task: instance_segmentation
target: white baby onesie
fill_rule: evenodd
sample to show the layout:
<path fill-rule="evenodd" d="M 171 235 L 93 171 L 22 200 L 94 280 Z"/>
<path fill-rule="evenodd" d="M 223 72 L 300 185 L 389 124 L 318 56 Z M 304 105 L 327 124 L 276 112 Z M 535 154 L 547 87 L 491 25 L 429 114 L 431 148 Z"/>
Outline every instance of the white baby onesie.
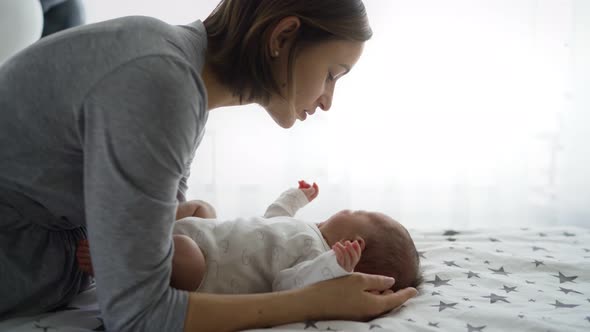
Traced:
<path fill-rule="evenodd" d="M 299 189 L 290 189 L 270 206 L 265 217 L 274 216 L 270 218 L 256 217 L 224 221 L 191 217 L 181 219 L 175 223 L 174 234 L 183 234 L 189 236 L 197 243 L 204 254 L 207 266 L 205 277 L 197 291 L 205 293 L 257 293 L 284 290 L 303 287 L 313 283 L 350 274 L 337 263 L 335 255 L 324 239 L 317 225 L 290 217 L 276 215 L 293 214 L 308 201 Z"/>

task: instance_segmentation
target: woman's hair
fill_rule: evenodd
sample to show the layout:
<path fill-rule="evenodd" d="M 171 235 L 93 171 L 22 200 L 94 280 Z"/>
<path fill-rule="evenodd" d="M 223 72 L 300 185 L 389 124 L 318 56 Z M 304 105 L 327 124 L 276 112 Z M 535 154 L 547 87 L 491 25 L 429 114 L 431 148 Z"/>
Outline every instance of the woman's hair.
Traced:
<path fill-rule="evenodd" d="M 288 59 L 288 85 L 292 88 L 292 70 L 296 53 L 302 47 L 315 43 L 331 40 L 367 41 L 372 35 L 364 5 L 361 0 L 222 0 L 211 14 L 204 22 L 208 37 L 207 60 L 214 73 L 223 84 L 229 87 L 234 95 L 239 97 L 241 102 L 257 102 L 264 104 L 268 102 L 272 94 L 282 95 L 278 84 L 275 79 L 270 65 L 271 59 L 270 49 L 268 45 L 272 30 L 281 19 L 290 16 L 298 17 L 301 23 Z M 292 92 L 286 98 L 290 101 Z"/>
<path fill-rule="evenodd" d="M 375 274 L 393 277 L 395 280 L 392 290 L 396 291 L 408 287 L 412 287 L 416 288 L 422 284 L 423 280 L 422 274 L 420 268 L 420 258 L 414 243 L 410 235 L 406 229 L 395 221 L 387 216 L 380 214 L 374 214 L 372 226 L 365 236 L 365 249 L 362 253 L 361 258 L 354 271 L 370 274 Z"/>

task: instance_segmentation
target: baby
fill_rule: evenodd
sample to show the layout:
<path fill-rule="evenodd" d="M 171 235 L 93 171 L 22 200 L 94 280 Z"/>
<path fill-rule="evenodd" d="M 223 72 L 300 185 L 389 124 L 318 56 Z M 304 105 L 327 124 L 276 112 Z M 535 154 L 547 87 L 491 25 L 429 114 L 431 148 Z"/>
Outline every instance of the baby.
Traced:
<path fill-rule="evenodd" d="M 259 217 L 224 221 L 208 218 L 188 217 L 178 220 L 174 226 L 174 251 L 171 284 L 175 288 L 208 293 L 257 293 L 298 288 L 321 281 L 348 275 L 352 271 L 390 276 L 397 280 L 391 289 L 396 290 L 411 286 L 416 288 L 421 282 L 418 254 L 410 235 L 402 225 L 384 214 L 373 212 L 343 210 L 321 223 L 317 224 L 302 221 L 293 217 L 298 209 L 314 199 L 319 191 L 317 186 L 300 181 L 300 188 L 287 190 L 268 208 L 263 218 Z M 201 207 L 196 203 L 193 211 L 201 210 L 200 216 L 216 216 L 211 207 L 207 205 Z M 82 270 L 91 272 L 89 257 L 82 253 L 79 262 Z M 87 253 L 87 243 L 82 243 L 79 252 Z"/>

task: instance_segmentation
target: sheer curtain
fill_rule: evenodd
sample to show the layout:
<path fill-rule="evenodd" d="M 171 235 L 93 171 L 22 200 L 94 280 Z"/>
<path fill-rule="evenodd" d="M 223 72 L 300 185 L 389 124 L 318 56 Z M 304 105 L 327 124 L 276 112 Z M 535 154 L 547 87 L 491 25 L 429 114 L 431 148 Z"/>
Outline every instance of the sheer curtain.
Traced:
<path fill-rule="evenodd" d="M 302 179 L 320 184 L 320 196 L 299 214 L 303 219 L 321 220 L 342 209 L 376 210 L 387 213 L 410 227 L 494 227 L 567 224 L 590 226 L 590 150 L 586 143 L 590 137 L 590 50 L 590 3 L 583 0 L 414 0 L 396 1 L 364 0 L 374 32 L 357 67 L 337 84 L 332 109 L 328 112 L 318 112 L 289 130 L 279 129 L 261 107 L 253 106 L 216 110 L 210 113 L 207 132 L 197 153 L 189 183 L 189 197 L 207 200 L 216 207 L 221 218 L 262 214 L 276 196 Z M 215 7 L 217 0 L 125 1 L 125 8 L 120 2 L 87 0 L 86 11 L 90 21 L 132 14 L 151 15 L 179 25 L 205 16 Z"/>

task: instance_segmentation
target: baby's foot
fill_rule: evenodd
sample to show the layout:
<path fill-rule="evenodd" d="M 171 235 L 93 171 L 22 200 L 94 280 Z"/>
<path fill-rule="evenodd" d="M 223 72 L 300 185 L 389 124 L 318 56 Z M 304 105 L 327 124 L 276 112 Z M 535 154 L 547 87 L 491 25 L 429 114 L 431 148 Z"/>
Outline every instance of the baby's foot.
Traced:
<path fill-rule="evenodd" d="M 94 276 L 93 268 L 92 266 L 89 248 L 88 240 L 84 239 L 79 241 L 76 251 L 76 256 L 78 265 L 81 271 L 90 275 Z"/>

